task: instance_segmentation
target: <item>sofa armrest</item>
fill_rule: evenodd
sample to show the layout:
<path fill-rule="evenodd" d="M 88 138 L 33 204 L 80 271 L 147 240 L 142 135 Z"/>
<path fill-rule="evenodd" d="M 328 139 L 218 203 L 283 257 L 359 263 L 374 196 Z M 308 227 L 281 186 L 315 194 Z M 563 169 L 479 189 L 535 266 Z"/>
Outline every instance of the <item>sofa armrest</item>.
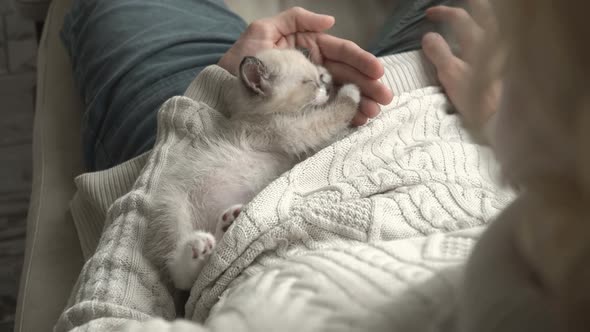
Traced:
<path fill-rule="evenodd" d="M 15 331 L 35 332 L 40 331 L 51 331 L 58 317 L 63 310 L 82 266 L 83 260 L 77 233 L 68 207 L 75 190 L 73 178 L 82 172 L 80 121 L 83 107 L 74 85 L 69 58 L 59 38 L 64 15 L 72 0 L 56 0 L 52 2 L 39 48 L 37 75 L 37 91 L 33 138 L 33 186 L 27 221 L 27 234 L 25 258 L 20 284 L 15 325 Z"/>

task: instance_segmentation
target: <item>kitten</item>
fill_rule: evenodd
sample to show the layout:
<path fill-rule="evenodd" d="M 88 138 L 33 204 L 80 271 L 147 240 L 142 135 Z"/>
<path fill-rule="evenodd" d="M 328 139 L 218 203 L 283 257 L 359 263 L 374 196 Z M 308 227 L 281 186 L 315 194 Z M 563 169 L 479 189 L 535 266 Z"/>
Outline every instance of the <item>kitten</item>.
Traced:
<path fill-rule="evenodd" d="M 473 95 L 481 97 L 483 89 L 498 76 L 504 80 L 502 104 L 495 117 L 489 140 L 501 165 L 506 182 L 518 188 L 518 197 L 493 223 L 480 240 L 467 264 L 464 287 L 460 305 L 461 331 L 588 331 L 590 327 L 590 183 L 590 101 L 589 97 L 590 59 L 588 12 L 590 6 L 581 1 L 521 0 L 499 0 L 493 3 L 498 15 L 499 34 L 483 46 L 479 68 L 473 71 L 480 76 L 474 85 L 480 87 Z M 500 67 L 496 59 L 502 59 Z"/>
<path fill-rule="evenodd" d="M 214 135 L 198 142 L 194 150 L 187 154 L 185 162 L 173 164 L 163 171 L 162 180 L 165 185 L 153 198 L 157 212 L 148 228 L 147 255 L 159 266 L 165 266 L 175 286 L 180 289 L 190 289 L 211 252 L 226 230 L 239 215 L 243 206 L 274 179 L 311 154 L 326 146 L 345 132 L 357 111 L 360 100 L 359 88 L 351 84 L 343 85 L 336 94 L 332 94 L 332 79 L 326 69 L 312 63 L 298 50 L 273 50 L 262 51 L 255 57 L 245 57 L 239 66 L 239 77 L 234 80 L 227 111 L 228 120 L 225 128 Z"/>

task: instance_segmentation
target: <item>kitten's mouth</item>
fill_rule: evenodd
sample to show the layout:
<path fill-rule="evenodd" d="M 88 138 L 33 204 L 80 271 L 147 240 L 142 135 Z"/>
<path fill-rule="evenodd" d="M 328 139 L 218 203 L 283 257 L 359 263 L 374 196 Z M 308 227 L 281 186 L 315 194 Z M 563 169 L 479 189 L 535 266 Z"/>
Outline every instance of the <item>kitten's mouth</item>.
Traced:
<path fill-rule="evenodd" d="M 327 88 L 326 87 L 322 87 L 317 90 L 315 98 L 312 102 L 313 105 L 322 105 L 326 103 L 329 99 L 329 92 Z"/>

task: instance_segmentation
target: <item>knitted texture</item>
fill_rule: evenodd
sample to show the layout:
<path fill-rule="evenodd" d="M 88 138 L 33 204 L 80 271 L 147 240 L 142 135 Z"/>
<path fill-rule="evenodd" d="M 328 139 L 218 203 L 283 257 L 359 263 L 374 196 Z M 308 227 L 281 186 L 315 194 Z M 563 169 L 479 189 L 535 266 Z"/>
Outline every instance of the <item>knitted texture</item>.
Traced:
<path fill-rule="evenodd" d="M 426 65 L 420 52 L 413 52 L 382 58 L 386 71 L 383 81 L 393 89 L 396 96 L 393 103 L 383 108 L 380 116 L 343 139 L 317 153 L 273 182 L 248 204 L 217 246 L 194 286 L 185 308 L 187 321 L 165 322 L 176 317 L 170 286 L 161 281 L 159 270 L 142 255 L 151 207 L 149 199 L 160 180 L 161 170 L 170 162 L 183 162 L 183 153 L 193 141 L 217 129 L 224 117 L 216 110 L 221 110 L 230 75 L 218 66 L 207 67 L 192 83 L 185 97 L 173 97 L 160 110 L 157 143 L 152 153 L 103 172 L 84 175 L 77 180 L 79 191 L 71 206 L 84 250 L 88 257 L 68 305 L 56 327 L 56 331 L 80 330 L 106 331 L 391 331 L 397 328 L 412 331 L 445 330 L 452 325 L 455 297 L 461 274 L 461 267 L 483 228 L 512 198 L 512 193 L 498 189 L 493 178 L 498 170 L 489 150 L 470 141 L 457 116 L 448 114 L 449 103 L 437 85 L 432 68 Z M 95 239 L 102 220 L 106 220 L 100 242 Z"/>

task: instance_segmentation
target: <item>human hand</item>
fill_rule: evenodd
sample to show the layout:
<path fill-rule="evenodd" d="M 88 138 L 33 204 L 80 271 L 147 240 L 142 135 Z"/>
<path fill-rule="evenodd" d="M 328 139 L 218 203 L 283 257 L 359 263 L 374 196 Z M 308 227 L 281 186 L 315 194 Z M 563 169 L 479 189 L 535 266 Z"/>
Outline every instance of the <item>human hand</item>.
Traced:
<path fill-rule="evenodd" d="M 263 19 L 252 22 L 238 40 L 219 61 L 218 65 L 236 76 L 241 59 L 246 56 L 252 56 L 264 49 L 301 47 L 309 50 L 311 59 L 315 63 L 321 64 L 329 70 L 335 82 L 339 83 L 350 82 L 359 86 L 363 95 L 360 106 L 360 111 L 351 122 L 355 125 L 362 125 L 370 118 L 377 116 L 380 111 L 379 103 L 385 105 L 390 103 L 393 97 L 392 92 L 384 85 L 377 80 L 385 73 L 383 67 L 376 57 L 365 51 L 353 42 L 322 33 L 334 25 L 335 19 L 331 16 L 317 14 L 298 7 L 294 7 L 273 17 Z"/>
<path fill-rule="evenodd" d="M 464 9 L 445 6 L 430 7 L 426 12 L 427 17 L 433 21 L 449 25 L 453 34 L 456 36 L 460 51 L 458 55 L 453 54 L 449 45 L 441 35 L 436 33 L 428 33 L 423 37 L 422 44 L 425 55 L 436 67 L 438 77 L 447 95 L 459 113 L 470 123 L 477 126 L 481 126 L 497 111 L 503 83 L 498 79 L 494 80 L 486 90 L 480 108 L 474 110 L 469 107 L 469 100 L 466 94 L 469 90 L 467 85 L 472 81 L 472 68 L 477 49 L 484 38 L 486 32 L 497 28 L 493 13 L 487 0 L 469 0 L 469 6 L 472 12 L 473 16 Z"/>

